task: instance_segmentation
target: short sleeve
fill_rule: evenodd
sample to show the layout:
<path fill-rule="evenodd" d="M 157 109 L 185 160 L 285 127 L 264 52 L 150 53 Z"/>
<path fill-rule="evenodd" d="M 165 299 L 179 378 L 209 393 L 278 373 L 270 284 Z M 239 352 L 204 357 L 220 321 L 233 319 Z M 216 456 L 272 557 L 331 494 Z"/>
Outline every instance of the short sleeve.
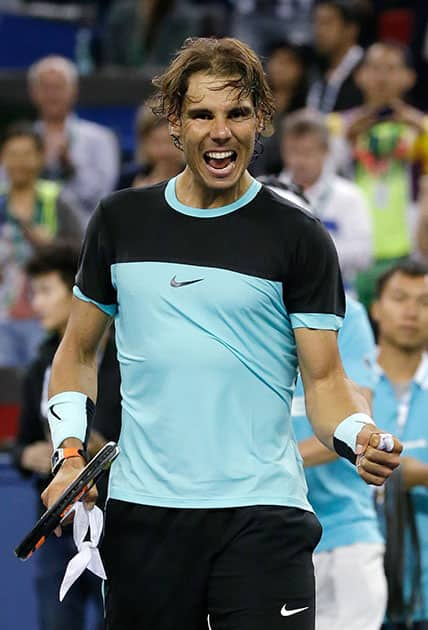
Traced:
<path fill-rule="evenodd" d="M 114 316 L 117 309 L 117 300 L 116 291 L 112 284 L 111 275 L 111 266 L 113 262 L 113 253 L 103 220 L 103 208 L 100 202 L 91 218 L 87 229 L 81 252 L 78 272 L 76 278 L 76 284 L 73 290 L 74 295 L 80 299 L 93 303 L 110 316 Z"/>
<path fill-rule="evenodd" d="M 317 329 L 338 330 L 341 326 L 345 311 L 345 297 L 337 253 L 333 241 L 328 233 L 318 220 L 312 218 L 307 221 L 296 243 L 295 251 L 290 260 L 283 286 L 284 300 L 293 328 L 303 327 Z"/>

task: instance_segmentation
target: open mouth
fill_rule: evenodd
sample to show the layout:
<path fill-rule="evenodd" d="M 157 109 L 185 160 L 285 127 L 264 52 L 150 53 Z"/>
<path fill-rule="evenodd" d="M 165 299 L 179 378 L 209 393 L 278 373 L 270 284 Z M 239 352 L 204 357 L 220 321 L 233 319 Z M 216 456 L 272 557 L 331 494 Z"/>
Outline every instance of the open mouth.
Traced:
<path fill-rule="evenodd" d="M 222 171 L 229 168 L 233 168 L 237 157 L 236 151 L 229 150 L 227 151 L 208 151 L 204 153 L 204 159 L 208 166 L 218 171 Z"/>

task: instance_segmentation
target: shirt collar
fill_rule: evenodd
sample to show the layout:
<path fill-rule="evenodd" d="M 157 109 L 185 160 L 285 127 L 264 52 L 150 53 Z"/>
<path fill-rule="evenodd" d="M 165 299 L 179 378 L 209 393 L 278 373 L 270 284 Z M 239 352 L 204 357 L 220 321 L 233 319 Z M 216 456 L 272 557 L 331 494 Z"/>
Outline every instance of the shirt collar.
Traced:
<path fill-rule="evenodd" d="M 428 353 L 424 352 L 422 358 L 416 371 L 412 379 L 412 383 L 414 383 L 424 390 L 428 390 Z M 385 373 L 381 367 L 377 362 L 377 360 L 379 353 L 379 349 L 377 346 L 374 356 L 371 356 L 372 366 L 379 380 L 382 377 L 387 378 Z"/>

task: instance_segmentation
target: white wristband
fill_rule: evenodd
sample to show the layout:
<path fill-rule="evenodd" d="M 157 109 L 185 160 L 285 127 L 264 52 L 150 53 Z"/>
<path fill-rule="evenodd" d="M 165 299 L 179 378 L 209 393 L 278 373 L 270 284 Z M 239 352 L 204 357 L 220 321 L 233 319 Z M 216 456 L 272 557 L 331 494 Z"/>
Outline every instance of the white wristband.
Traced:
<path fill-rule="evenodd" d="M 59 393 L 50 398 L 48 402 L 48 419 L 54 450 L 58 448 L 63 441 L 67 438 L 72 437 L 78 438 L 82 443 L 85 443 L 87 429 L 94 412 L 95 407 L 93 402 L 84 394 L 80 392 L 67 391 Z"/>
<path fill-rule="evenodd" d="M 375 424 L 372 418 L 366 414 L 362 413 L 355 413 L 344 419 L 336 428 L 333 438 L 333 444 L 336 451 L 339 455 L 348 459 L 354 464 L 356 460 L 356 439 L 358 434 L 366 424 Z"/>

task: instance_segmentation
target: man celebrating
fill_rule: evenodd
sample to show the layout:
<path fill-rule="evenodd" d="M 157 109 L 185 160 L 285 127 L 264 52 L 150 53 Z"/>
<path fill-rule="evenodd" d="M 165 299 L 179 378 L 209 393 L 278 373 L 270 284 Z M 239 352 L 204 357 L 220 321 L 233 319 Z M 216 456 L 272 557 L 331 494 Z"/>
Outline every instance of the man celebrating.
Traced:
<path fill-rule="evenodd" d="M 114 317 L 122 381 L 122 410 L 121 455 L 112 468 L 102 553 L 108 578 L 106 585 L 106 613 L 108 630 L 175 629 L 198 630 L 207 626 L 207 615 L 213 630 L 314 629 L 314 586 L 312 554 L 321 530 L 307 500 L 304 473 L 290 424 L 290 408 L 298 361 L 304 382 L 307 412 L 319 440 L 356 464 L 364 481 L 380 486 L 399 464 L 400 442 L 381 433 L 367 414 L 367 405 L 343 372 L 335 338 L 344 313 L 344 294 L 334 246 L 318 220 L 295 204 L 284 200 L 252 178 L 247 171 L 258 135 L 269 132 L 273 103 L 259 59 L 249 47 L 235 39 L 189 39 L 163 76 L 157 79 L 159 113 L 168 119 L 175 144 L 182 149 L 187 166 L 178 177 L 153 187 L 121 191 L 101 201 L 89 224 L 76 283 L 74 304 L 67 331 L 55 358 L 50 385 L 50 426 L 61 467 L 42 497 L 49 506 L 83 467 L 82 447 L 96 396 L 96 348 L 110 318 Z M 95 492 L 85 497 L 90 508 Z"/>

